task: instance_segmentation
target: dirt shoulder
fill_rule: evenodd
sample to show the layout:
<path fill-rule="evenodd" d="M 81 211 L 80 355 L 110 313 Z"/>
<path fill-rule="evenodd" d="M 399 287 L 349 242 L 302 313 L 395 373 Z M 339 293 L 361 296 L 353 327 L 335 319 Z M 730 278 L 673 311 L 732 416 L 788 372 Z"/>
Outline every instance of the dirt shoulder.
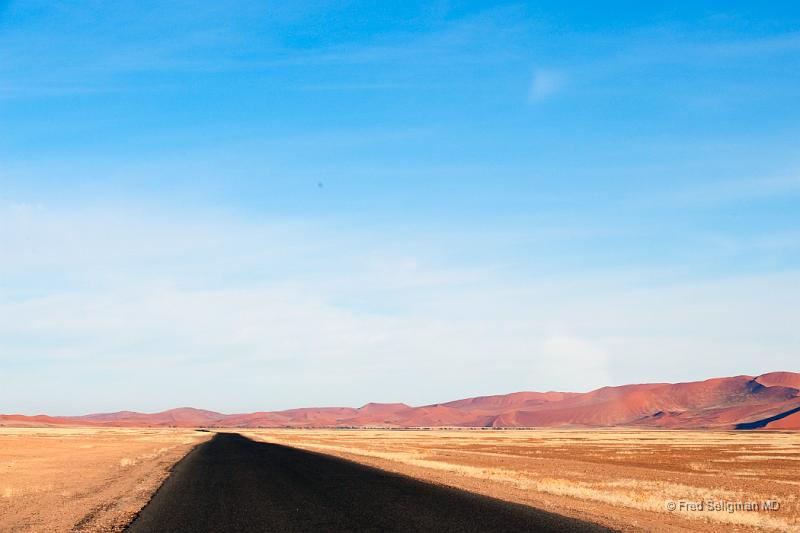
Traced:
<path fill-rule="evenodd" d="M 171 468 L 197 444 L 210 438 L 211 434 L 184 429 L 156 429 L 0 428 L 0 531 L 29 532 L 66 532 L 71 531 L 94 532 L 121 531 L 149 500 L 168 475 Z"/>

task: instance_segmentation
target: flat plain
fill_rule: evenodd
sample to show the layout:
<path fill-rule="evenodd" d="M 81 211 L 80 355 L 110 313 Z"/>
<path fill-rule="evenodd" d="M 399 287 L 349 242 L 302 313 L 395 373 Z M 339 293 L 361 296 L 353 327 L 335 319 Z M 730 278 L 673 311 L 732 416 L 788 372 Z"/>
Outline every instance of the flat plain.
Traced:
<path fill-rule="evenodd" d="M 335 456 L 426 481 L 457 488 L 628 531 L 800 531 L 800 433 L 776 431 L 752 432 L 635 430 L 387 430 L 230 429 L 250 438 Z M 173 465 L 214 433 L 183 429 L 77 428 L 4 428 L 0 430 L 0 531 L 120 531 L 129 523 L 168 476 Z M 758 509 L 708 509 L 709 500 L 719 506 L 755 503 Z M 688 505 L 704 502 L 704 510 L 680 508 L 682 502 Z M 762 509 L 763 502 L 777 501 L 778 509 Z M 679 507 L 669 511 L 670 502 Z"/>
<path fill-rule="evenodd" d="M 755 530 L 800 531 L 800 432 L 724 432 L 641 430 L 432 430 L 428 431 L 294 430 L 248 430 L 241 433 L 253 439 L 287 445 L 337 456 L 424 480 L 467 490 L 628 531 L 751 531 Z M 777 501 L 779 508 L 771 510 L 762 509 L 763 502 Z M 687 508 L 703 501 L 703 510 Z M 755 510 L 743 509 L 753 503 L 759 507 Z"/>
<path fill-rule="evenodd" d="M 208 439 L 211 434 L 184 429 L 142 429 L 24 428 L 0 428 L 0 531 L 27 532 L 96 531 L 121 531 L 148 501 L 167 476 L 171 467 L 198 443 Z"/>

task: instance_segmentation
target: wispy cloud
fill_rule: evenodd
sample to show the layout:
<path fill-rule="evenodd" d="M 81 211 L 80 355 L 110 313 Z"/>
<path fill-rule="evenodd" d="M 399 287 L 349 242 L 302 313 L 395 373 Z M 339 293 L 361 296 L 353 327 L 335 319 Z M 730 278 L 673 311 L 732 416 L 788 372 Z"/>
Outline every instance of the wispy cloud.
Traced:
<path fill-rule="evenodd" d="M 372 39 L 321 39 L 317 42 L 311 37 L 307 46 L 291 47 L 277 37 L 329 12 L 329 8 L 322 6 L 297 8 L 292 16 L 275 16 L 281 9 L 245 2 L 231 9 L 203 6 L 188 11 L 184 8 L 159 8 L 159 17 L 142 17 L 142 9 L 132 10 L 126 7 L 105 6 L 98 12 L 87 13 L 83 5 L 70 6 L 46 15 L 47 24 L 0 35 L 0 47 L 5 60 L 0 68 L 20 89 L 7 92 L 6 97 L 21 95 L 20 90 L 30 96 L 43 95 L 38 88 L 45 86 L 66 94 L 75 88 L 105 92 L 122 77 L 133 86 L 153 84 L 147 75 L 168 75 L 165 81 L 180 85 L 174 74 L 189 75 L 227 73 L 247 74 L 268 73 L 305 66 L 328 68 L 367 65 L 395 70 L 398 65 L 452 65 L 498 62 L 513 44 L 524 23 L 513 18 L 514 8 L 496 8 L 453 19 L 435 19 L 422 31 L 395 30 L 382 33 Z M 365 83 L 358 80 L 318 84 L 340 90 L 348 86 L 357 91 L 392 86 L 397 82 L 380 79 Z M 71 18 L 91 18 L 95 29 L 89 40 L 80 31 L 54 32 L 53 28 L 68 24 Z M 486 47 L 487 36 L 499 44 Z M 261 20 L 258 31 L 254 30 L 253 20 Z"/>
<path fill-rule="evenodd" d="M 675 197 L 680 203 L 700 205 L 710 205 L 742 202 L 763 201 L 800 196 L 800 176 L 789 175 L 785 176 L 744 179 L 735 179 L 720 181 L 707 181 L 678 191 Z"/>
<path fill-rule="evenodd" d="M 800 32 L 790 32 L 781 34 L 745 39 L 721 39 L 716 42 L 695 44 L 689 49 L 684 50 L 702 56 L 714 58 L 726 57 L 733 58 L 755 58 L 783 54 L 800 54 Z"/>
<path fill-rule="evenodd" d="M 549 69 L 535 69 L 529 91 L 529 101 L 534 102 L 541 102 L 553 96 L 563 89 L 566 82 L 566 77 L 562 72 Z"/>
<path fill-rule="evenodd" d="M 580 274 L 544 277 L 451 257 L 479 245 L 473 236 L 461 249 L 450 243 L 444 256 L 441 247 L 388 238 L 384 231 L 292 220 L 250 220 L 203 215 L 179 217 L 147 210 L 53 211 L 45 207 L 20 205 L 0 211 L 0 360 L 17 377 L 4 390 L 16 403 L 12 410 L 72 413 L 100 408 L 96 394 L 104 398 L 103 408 L 168 408 L 171 401 L 233 411 L 320 404 L 357 404 L 371 400 L 398 400 L 426 403 L 475 394 L 527 389 L 583 389 L 627 381 L 695 377 L 770 369 L 790 369 L 796 358 L 796 298 L 784 288 L 800 285 L 800 273 L 640 288 L 620 271 L 613 278 L 585 268 Z M 80 380 L 97 378 L 83 394 Z M 40 396 L 36 387 L 47 387 L 51 394 Z"/>

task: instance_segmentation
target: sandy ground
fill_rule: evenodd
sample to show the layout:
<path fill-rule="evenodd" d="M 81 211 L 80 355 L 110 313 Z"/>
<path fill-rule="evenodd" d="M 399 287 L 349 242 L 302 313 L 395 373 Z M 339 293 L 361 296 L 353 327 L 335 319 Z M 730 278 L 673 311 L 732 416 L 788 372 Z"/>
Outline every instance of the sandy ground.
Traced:
<path fill-rule="evenodd" d="M 212 434 L 183 429 L 154 429 L 0 428 L 0 532 L 15 532 L 121 531 L 148 501 L 169 473 L 169 469 L 199 442 L 208 439 Z"/>
<path fill-rule="evenodd" d="M 751 531 L 755 530 L 800 531 L 800 432 L 776 432 L 622 431 L 617 430 L 431 431 L 261 430 L 240 431 L 251 438 L 332 454 L 429 481 L 449 485 L 626 530 L 667 531 Z M 765 510 L 760 507 L 767 500 L 778 501 L 778 510 Z M 703 501 L 703 510 L 687 508 Z M 758 510 L 745 510 L 752 501 Z"/>

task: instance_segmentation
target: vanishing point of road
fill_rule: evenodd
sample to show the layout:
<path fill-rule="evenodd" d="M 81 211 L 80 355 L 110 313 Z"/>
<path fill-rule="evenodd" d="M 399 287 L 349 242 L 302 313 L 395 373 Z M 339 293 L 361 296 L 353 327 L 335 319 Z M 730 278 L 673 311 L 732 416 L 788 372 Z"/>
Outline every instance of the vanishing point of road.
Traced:
<path fill-rule="evenodd" d="M 198 446 L 176 465 L 172 473 L 128 529 L 128 533 L 313 532 L 435 532 L 610 531 L 597 525 L 455 489 L 438 486 L 334 457 L 274 444 L 256 442 L 237 434 L 220 433 L 207 442 Z"/>

